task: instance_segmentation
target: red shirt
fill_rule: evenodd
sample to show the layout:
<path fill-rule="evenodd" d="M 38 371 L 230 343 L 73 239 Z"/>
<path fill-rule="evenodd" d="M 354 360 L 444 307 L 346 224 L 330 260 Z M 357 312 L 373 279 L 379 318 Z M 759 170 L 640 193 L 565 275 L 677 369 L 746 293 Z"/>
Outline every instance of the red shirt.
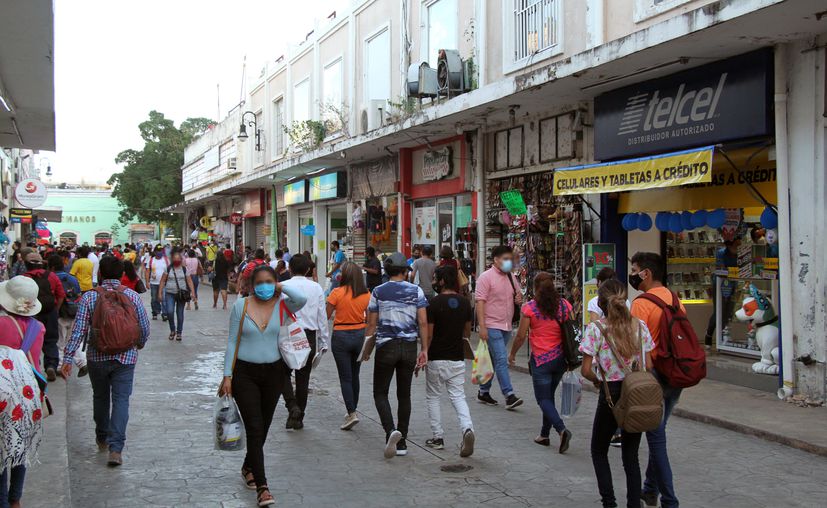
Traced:
<path fill-rule="evenodd" d="M 137 278 L 133 280 L 130 279 L 124 274 L 120 280 L 121 285 L 122 285 L 129 288 L 133 290 L 135 290 L 137 284 L 139 280 L 138 278 Z"/>
<path fill-rule="evenodd" d="M 440 267 L 447 266 L 453 266 L 458 269 L 459 271 L 460 267 L 458 260 L 451 258 L 453 259 L 441 259 L 440 263 L 439 264 Z"/>
<path fill-rule="evenodd" d="M 37 269 L 26 272 L 24 275 L 31 278 L 40 277 L 46 272 L 48 275 L 48 279 L 52 293 L 56 301 L 64 299 L 66 295 L 61 282 L 58 276 L 52 272 L 48 272 L 44 269 Z"/>
<path fill-rule="evenodd" d="M 558 357 L 561 351 L 560 346 L 562 342 L 563 336 L 558 320 L 562 320 L 572 312 L 572 307 L 569 302 L 561 298 L 556 318 L 548 317 L 542 313 L 534 299 L 522 305 L 521 314 L 529 319 L 529 340 L 533 357 L 537 366 L 548 362 Z"/>

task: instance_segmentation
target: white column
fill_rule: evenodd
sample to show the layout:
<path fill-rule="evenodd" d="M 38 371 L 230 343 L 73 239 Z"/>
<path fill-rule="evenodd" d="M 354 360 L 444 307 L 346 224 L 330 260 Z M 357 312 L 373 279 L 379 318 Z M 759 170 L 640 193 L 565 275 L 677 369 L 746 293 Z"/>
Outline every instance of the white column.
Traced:
<path fill-rule="evenodd" d="M 324 277 L 328 270 L 328 262 L 330 246 L 328 242 L 328 230 L 327 207 L 324 203 L 314 202 L 313 207 L 313 218 L 315 226 L 316 234 L 314 238 L 314 250 L 317 257 L 317 271 L 319 279 L 319 283 L 326 289 L 329 281 Z"/>

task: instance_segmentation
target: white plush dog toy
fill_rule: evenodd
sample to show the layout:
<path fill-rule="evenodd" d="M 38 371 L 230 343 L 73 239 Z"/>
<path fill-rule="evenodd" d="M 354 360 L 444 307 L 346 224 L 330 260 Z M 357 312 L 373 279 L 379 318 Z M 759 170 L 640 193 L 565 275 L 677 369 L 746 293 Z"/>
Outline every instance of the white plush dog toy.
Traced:
<path fill-rule="evenodd" d="M 750 285 L 750 295 L 744 299 L 742 306 L 735 314 L 738 320 L 744 322 L 750 322 L 750 329 L 754 330 L 756 341 L 761 351 L 762 359 L 752 365 L 753 371 L 761 374 L 778 375 L 778 347 L 780 331 L 776 312 L 768 298 L 753 285 Z"/>

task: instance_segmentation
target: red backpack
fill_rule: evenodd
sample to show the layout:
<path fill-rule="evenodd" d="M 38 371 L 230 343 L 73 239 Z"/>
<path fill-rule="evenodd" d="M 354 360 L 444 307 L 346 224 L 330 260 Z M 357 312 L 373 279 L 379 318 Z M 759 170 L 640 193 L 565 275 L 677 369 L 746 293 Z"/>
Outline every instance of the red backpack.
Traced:
<path fill-rule="evenodd" d="M 91 317 L 91 328 L 89 336 L 90 345 L 98 352 L 107 355 L 114 355 L 130 350 L 139 344 L 142 332 L 135 307 L 132 301 L 125 293 L 126 288 L 122 286 L 112 290 L 107 290 L 100 286 L 94 289 L 97 293 L 97 301 Z"/>
<path fill-rule="evenodd" d="M 705 353 L 685 313 L 681 308 L 679 300 L 676 293 L 672 292 L 672 304 L 668 305 L 658 297 L 649 293 L 643 293 L 637 298 L 642 298 L 655 304 L 662 310 L 661 323 L 658 337 L 654 338 L 657 343 L 655 353 L 654 366 L 658 374 L 663 377 L 670 386 L 677 388 L 684 388 L 696 385 L 706 376 L 706 364 Z"/>

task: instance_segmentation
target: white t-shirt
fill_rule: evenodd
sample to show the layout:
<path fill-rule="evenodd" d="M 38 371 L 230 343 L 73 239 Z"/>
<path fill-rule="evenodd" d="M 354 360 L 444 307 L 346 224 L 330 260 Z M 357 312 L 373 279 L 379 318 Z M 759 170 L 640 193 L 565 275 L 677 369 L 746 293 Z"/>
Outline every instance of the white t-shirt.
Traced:
<path fill-rule="evenodd" d="M 92 280 L 93 284 L 97 284 L 98 280 L 99 261 L 99 257 L 91 251 L 87 257 L 93 264 Z"/>
<path fill-rule="evenodd" d="M 161 280 L 166 271 L 168 264 L 165 258 L 158 259 L 153 257 L 150 261 L 150 285 L 160 285 Z"/>
<path fill-rule="evenodd" d="M 588 311 L 596 313 L 600 318 L 604 317 L 603 312 L 598 305 L 598 296 L 594 296 L 588 303 Z M 627 308 L 631 309 L 631 303 L 627 298 L 626 304 Z"/>

